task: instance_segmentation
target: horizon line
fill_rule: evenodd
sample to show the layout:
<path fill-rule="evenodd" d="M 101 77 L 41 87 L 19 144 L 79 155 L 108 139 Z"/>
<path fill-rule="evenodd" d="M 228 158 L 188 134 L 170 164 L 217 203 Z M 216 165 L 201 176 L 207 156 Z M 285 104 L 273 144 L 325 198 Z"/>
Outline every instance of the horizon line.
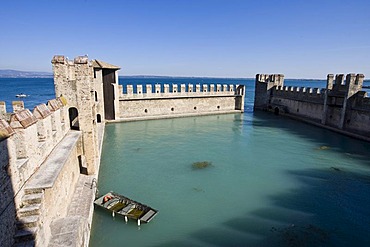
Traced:
<path fill-rule="evenodd" d="M 221 76 L 198 76 L 200 75 L 195 76 L 171 75 L 145 75 L 141 74 L 127 75 L 120 75 L 119 73 L 118 77 L 136 77 L 157 78 L 199 78 L 220 79 L 255 79 L 255 75 L 254 77 L 245 77 L 237 76 L 233 77 L 233 76 L 229 77 Z M 13 71 L 18 72 L 33 73 L 37 74 L 38 73 L 43 74 L 42 77 L 53 77 L 53 72 L 38 71 L 26 70 L 4 69 L 0 69 L 0 71 Z M 290 77 L 286 77 L 285 80 L 317 80 L 324 81 L 327 79 L 325 78 L 320 78 Z M 0 74 L 0 78 L 17 78 L 17 76 L 10 77 L 2 76 Z M 369 81 L 370 79 L 365 78 L 364 81 Z M 18 76 L 21 78 L 26 78 L 23 76 Z M 267 74 L 275 74 L 273 73 L 264 73 Z"/>
<path fill-rule="evenodd" d="M 231 77 L 213 76 L 178 76 L 160 75 L 120 75 L 117 77 L 137 77 L 156 78 L 200 78 L 219 79 L 255 79 L 255 77 Z M 326 78 L 322 79 L 323 78 L 308 78 L 299 77 L 295 78 L 284 78 L 284 80 L 326 80 Z"/>

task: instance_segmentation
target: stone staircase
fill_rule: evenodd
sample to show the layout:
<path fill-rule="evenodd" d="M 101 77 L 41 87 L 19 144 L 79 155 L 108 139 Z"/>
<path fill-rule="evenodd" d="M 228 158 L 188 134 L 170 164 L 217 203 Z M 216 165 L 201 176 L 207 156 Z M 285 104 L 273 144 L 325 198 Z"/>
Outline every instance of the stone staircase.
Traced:
<path fill-rule="evenodd" d="M 59 204 L 57 205 L 47 205 L 45 197 L 45 191 L 49 191 L 47 194 L 52 198 L 59 195 L 63 198 L 65 191 L 70 185 L 62 183 L 62 188 L 53 189 L 58 178 L 61 182 L 63 177 L 71 171 L 69 169 L 79 175 L 78 163 L 73 166 L 70 162 L 67 168 L 64 167 L 74 151 L 81 136 L 81 131 L 69 131 L 66 135 L 54 149 L 24 185 L 23 188 L 24 194 L 21 199 L 21 207 L 17 209 L 17 217 L 16 232 L 14 238 L 14 246 L 19 247 L 44 246 L 48 245 L 50 238 L 50 231 L 51 217 L 57 219 L 58 215 L 47 215 L 45 210 L 49 207 L 54 209 L 57 208 L 59 209 L 68 206 Z M 56 210 L 55 214 L 60 211 Z"/>
<path fill-rule="evenodd" d="M 40 216 L 42 208 L 43 203 L 44 193 L 42 189 L 25 189 L 25 194 L 22 198 L 22 205 L 24 206 L 17 210 L 17 226 L 16 233 L 14 238 L 15 242 L 15 246 L 20 247 L 27 247 L 36 245 L 36 237 L 39 230 L 40 222 Z"/>

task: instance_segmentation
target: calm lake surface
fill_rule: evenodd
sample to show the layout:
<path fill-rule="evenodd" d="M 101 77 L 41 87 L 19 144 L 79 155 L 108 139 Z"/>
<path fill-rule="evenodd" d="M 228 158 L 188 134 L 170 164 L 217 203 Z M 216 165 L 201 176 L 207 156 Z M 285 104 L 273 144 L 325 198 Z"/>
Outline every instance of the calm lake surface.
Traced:
<path fill-rule="evenodd" d="M 292 120 L 264 113 L 253 113 L 254 87 L 247 79 L 246 113 L 112 124 L 106 125 L 98 187 L 101 194 L 112 190 L 160 210 L 159 214 L 148 224 L 142 224 L 140 229 L 133 220 L 126 224 L 121 217 L 114 218 L 106 211 L 95 208 L 90 246 L 284 246 L 370 246 L 370 144 Z M 212 161 L 212 166 L 202 169 L 192 169 L 192 163 L 199 161 Z M 326 82 L 318 81 L 313 87 L 320 87 Z"/>
<path fill-rule="evenodd" d="M 106 211 L 95 208 L 90 243 L 91 247 L 102 246 L 370 246 L 370 144 L 302 123 L 270 114 L 253 112 L 254 79 L 173 78 L 152 78 L 120 77 L 120 84 L 193 83 L 247 84 L 245 113 L 113 124 L 106 125 L 98 187 L 101 194 L 112 190 L 154 207 L 160 211 L 153 221 L 138 228 L 136 222 L 131 221 L 127 224 L 119 217 L 114 218 Z M 0 100 L 6 101 L 9 112 L 16 94 L 24 93 L 30 96 L 23 99 L 27 108 L 32 110 L 34 106 L 54 98 L 53 78 L 10 79 L 0 78 Z M 325 88 L 325 81 L 285 80 L 285 85 Z M 211 161 L 212 166 L 200 170 L 192 169 L 192 162 Z"/>

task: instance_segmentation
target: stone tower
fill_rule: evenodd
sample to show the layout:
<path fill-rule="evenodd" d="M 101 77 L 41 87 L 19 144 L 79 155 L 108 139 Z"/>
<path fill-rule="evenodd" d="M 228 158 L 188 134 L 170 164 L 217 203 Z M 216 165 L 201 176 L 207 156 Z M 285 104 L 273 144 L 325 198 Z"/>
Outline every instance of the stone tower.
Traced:
<path fill-rule="evenodd" d="M 346 122 L 345 120 L 350 113 L 351 107 L 351 103 L 352 99 L 356 94 L 362 90 L 364 78 L 363 74 L 346 74 L 346 78 L 344 74 L 337 74 L 334 81 L 334 75 L 330 73 L 327 77 L 327 83 L 324 102 L 324 107 L 323 116 L 321 122 L 323 124 L 328 124 L 328 109 L 329 105 L 334 105 L 341 109 L 340 114 L 340 120 L 335 123 L 335 126 L 342 130 L 345 126 Z M 330 113 L 329 116 L 334 114 Z"/>
<path fill-rule="evenodd" d="M 82 132 L 82 151 L 83 155 L 80 158 L 81 173 L 94 174 L 96 169 L 96 165 L 99 158 L 97 135 L 97 124 L 95 120 L 97 105 L 95 102 L 94 97 L 95 90 L 93 82 L 93 68 L 89 63 L 87 56 L 76 57 L 73 61 L 69 61 L 63 56 L 54 56 L 52 60 L 54 76 L 55 93 L 58 97 L 62 96 L 65 98 L 68 108 L 70 129 L 74 130 L 78 130 Z"/>
<path fill-rule="evenodd" d="M 284 80 L 284 75 L 280 74 L 273 74 L 269 75 L 265 74 L 258 74 L 256 75 L 255 86 L 255 94 L 254 105 L 254 109 L 265 110 L 267 110 L 269 103 L 271 92 L 272 91 L 274 87 L 283 86 Z"/>
<path fill-rule="evenodd" d="M 99 148 L 98 139 L 98 129 L 101 124 L 104 124 L 104 120 L 114 120 L 116 116 L 115 109 L 118 108 L 119 97 L 118 74 L 119 67 L 101 61 L 95 60 L 89 61 L 87 56 L 78 56 L 72 62 L 63 56 L 57 55 L 52 58 L 54 77 L 55 93 L 58 97 L 63 96 L 69 109 L 69 122 L 71 130 L 77 130 L 82 131 L 82 154 L 80 164 L 83 172 L 94 175 L 97 162 L 100 158 L 98 148 Z"/>

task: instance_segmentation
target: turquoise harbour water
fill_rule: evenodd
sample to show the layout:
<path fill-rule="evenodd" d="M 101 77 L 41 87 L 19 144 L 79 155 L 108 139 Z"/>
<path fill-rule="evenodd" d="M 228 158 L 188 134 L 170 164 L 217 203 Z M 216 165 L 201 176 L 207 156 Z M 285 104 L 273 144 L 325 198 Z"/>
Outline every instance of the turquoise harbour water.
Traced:
<path fill-rule="evenodd" d="M 246 113 L 113 124 L 107 124 L 106 129 L 98 186 L 100 194 L 112 190 L 159 209 L 159 214 L 148 224 L 142 224 L 140 228 L 131 220 L 127 225 L 121 217 L 114 218 L 106 211 L 95 208 L 90 243 L 90 247 L 101 246 L 365 246 L 370 246 L 370 144 L 350 138 L 319 128 L 271 114 L 253 112 L 254 84 L 253 79 L 171 78 L 154 78 L 120 77 L 120 84 L 173 83 L 231 83 L 247 85 L 245 107 Z M 33 109 L 36 104 L 45 103 L 54 97 L 52 78 L 38 79 L 1 79 L 0 100 L 5 100 L 8 106 L 18 93 L 24 93 L 31 96 L 24 99 L 27 108 Z M 286 80 L 285 85 L 320 87 L 325 87 L 325 81 Z M 211 161 L 213 166 L 194 171 L 191 164 L 198 161 Z"/>
<path fill-rule="evenodd" d="M 253 112 L 254 87 L 248 84 L 245 113 L 112 124 L 106 125 L 98 187 L 101 194 L 112 190 L 160 210 L 159 214 L 148 224 L 143 224 L 139 227 L 132 220 L 127 225 L 121 217 L 114 218 L 106 211 L 95 208 L 90 243 L 90 247 L 101 246 L 370 246 L 370 148 L 370 144 L 296 121 L 265 113 Z M 192 168 L 192 162 L 211 161 L 213 166 L 198 170 Z"/>

